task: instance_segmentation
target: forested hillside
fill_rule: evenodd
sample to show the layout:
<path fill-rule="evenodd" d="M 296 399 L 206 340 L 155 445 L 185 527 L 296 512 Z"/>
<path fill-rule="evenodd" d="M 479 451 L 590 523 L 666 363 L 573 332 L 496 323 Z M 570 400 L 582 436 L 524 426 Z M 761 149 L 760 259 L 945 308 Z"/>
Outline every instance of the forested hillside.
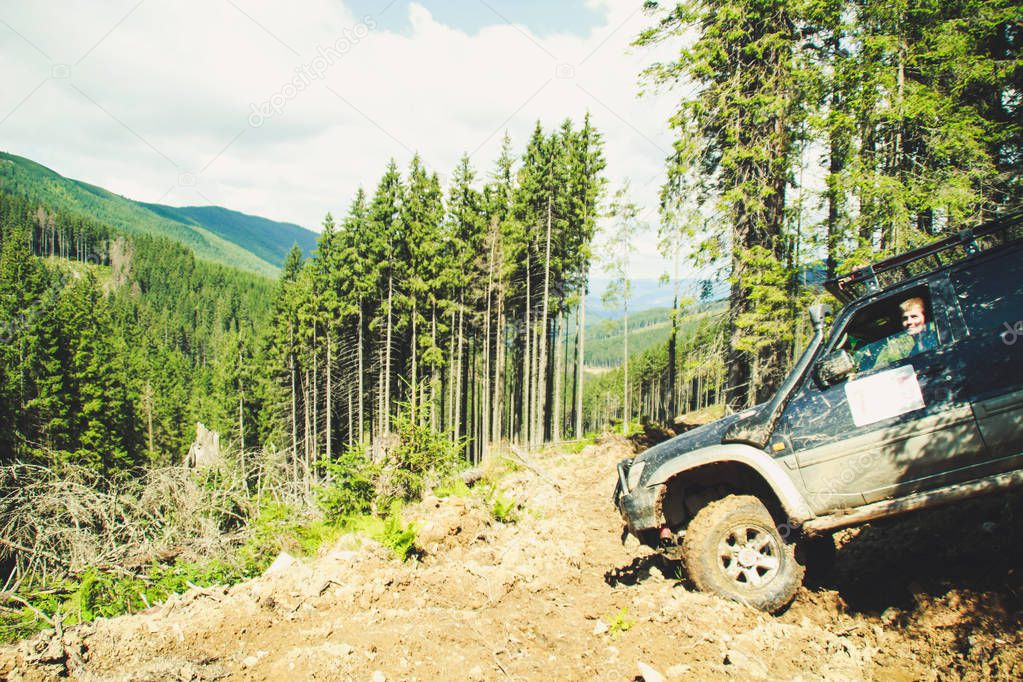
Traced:
<path fill-rule="evenodd" d="M 316 246 L 317 234 L 297 225 L 275 221 L 234 211 L 217 206 L 174 207 L 157 204 L 141 204 L 153 212 L 186 224 L 196 224 L 249 251 L 268 263 L 278 266 L 282 265 L 291 247 L 297 244 L 306 256 L 311 255 Z"/>
<path fill-rule="evenodd" d="M 258 443 L 258 334 L 268 318 L 272 282 L 261 277 L 199 260 L 185 247 L 170 239 L 122 235 L 106 225 L 78 215 L 62 213 L 15 196 L 0 193 L 0 333 L 4 342 L 0 350 L 0 460 L 25 459 L 51 464 L 66 462 L 86 464 L 112 475 L 130 474 L 134 467 L 181 460 L 194 434 L 195 421 L 201 421 L 231 437 Z M 239 412 L 250 417 L 243 430 L 234 429 Z"/>
<path fill-rule="evenodd" d="M 612 368 L 621 365 L 624 328 L 621 320 L 599 319 L 588 321 L 587 332 L 586 366 L 594 368 Z M 630 354 L 639 355 L 654 347 L 666 347 L 672 333 L 672 308 L 652 308 L 629 316 L 629 342 Z M 675 332 L 682 336 L 688 336 L 706 315 L 723 315 L 727 308 L 723 301 L 695 306 L 691 306 L 682 311 L 681 319 Z"/>
<path fill-rule="evenodd" d="M 265 446 L 286 450 L 294 473 L 308 483 L 322 475 L 321 459 L 379 442 L 402 419 L 468 443 L 473 457 L 481 456 L 487 442 L 504 438 L 533 444 L 581 428 L 583 335 L 564 327 L 584 294 L 603 181 L 601 139 L 588 120 L 578 129 L 568 121 L 549 134 L 538 125 L 519 161 L 508 140 L 488 182 L 482 183 L 464 159 L 445 197 L 436 176 L 414 157 L 404 178 L 392 161 L 372 196 L 360 192 L 339 222 L 328 215 L 314 257 L 306 261 L 298 245 L 292 248 L 276 291 L 268 280 L 204 262 L 173 241 L 148 237 L 63 208 L 60 192 L 51 184 L 52 204 L 5 193 L 0 207 L 4 259 L 2 299 L 8 342 L 4 349 L 4 457 L 93 464 L 107 474 L 182 457 L 198 420 L 220 432 L 237 453 Z"/>
<path fill-rule="evenodd" d="M 66 178 L 41 165 L 22 157 L 0 152 L 0 191 L 46 206 L 50 211 L 88 217 L 123 233 L 170 238 L 187 246 L 200 258 L 268 276 L 276 276 L 287 252 L 293 244 L 297 244 L 308 254 L 315 244 L 316 234 L 295 225 L 276 222 L 215 207 L 174 207 L 136 202 L 90 184 Z M 45 235 L 54 244 L 54 237 Z"/>

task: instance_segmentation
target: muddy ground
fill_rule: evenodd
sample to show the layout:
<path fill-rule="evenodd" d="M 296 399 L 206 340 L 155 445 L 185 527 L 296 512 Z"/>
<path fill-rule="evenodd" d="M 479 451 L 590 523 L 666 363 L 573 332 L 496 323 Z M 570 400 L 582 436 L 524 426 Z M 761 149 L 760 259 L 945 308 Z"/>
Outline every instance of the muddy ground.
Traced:
<path fill-rule="evenodd" d="M 775 617 L 692 590 L 680 566 L 620 538 L 620 521 L 610 504 L 615 462 L 631 452 L 627 441 L 609 441 L 572 455 L 536 456 L 544 478 L 525 468 L 504 479 L 503 488 L 524 506 L 516 523 L 496 523 L 482 503 L 472 498 L 429 499 L 408 512 L 420 525 L 421 559 L 403 564 L 374 543 L 348 537 L 316 559 L 288 564 L 260 579 L 228 588 L 193 589 L 143 613 L 47 633 L 0 652 L 0 674 L 12 680 L 267 680 L 561 680 L 706 679 L 867 680 L 1023 679 L 1023 600 L 1023 507 L 1018 496 L 968 504 L 842 533 L 835 570 L 802 590 L 791 607 Z"/>

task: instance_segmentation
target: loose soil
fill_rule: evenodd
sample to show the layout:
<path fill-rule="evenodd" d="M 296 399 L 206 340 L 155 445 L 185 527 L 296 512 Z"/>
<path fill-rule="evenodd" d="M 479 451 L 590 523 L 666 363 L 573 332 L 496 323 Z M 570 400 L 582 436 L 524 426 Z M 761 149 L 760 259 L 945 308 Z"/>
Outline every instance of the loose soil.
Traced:
<path fill-rule="evenodd" d="M 632 454 L 629 442 L 614 439 L 576 453 L 535 457 L 543 476 L 525 468 L 502 480 L 502 490 L 522 504 L 517 523 L 496 523 L 483 503 L 474 498 L 430 498 L 407 512 L 420 526 L 421 558 L 402 564 L 372 542 L 348 537 L 313 560 L 283 561 L 261 578 L 229 588 L 193 589 L 139 614 L 48 632 L 0 652 L 0 676 L 13 680 L 374 680 L 488 680 L 827 679 L 870 680 L 1023 679 L 1023 638 L 1020 633 L 1023 562 L 1020 497 L 991 499 L 842 533 L 835 570 L 801 591 L 791 607 L 775 617 L 691 589 L 680 566 L 629 540 L 622 546 L 620 521 L 610 502 L 617 460 Z"/>

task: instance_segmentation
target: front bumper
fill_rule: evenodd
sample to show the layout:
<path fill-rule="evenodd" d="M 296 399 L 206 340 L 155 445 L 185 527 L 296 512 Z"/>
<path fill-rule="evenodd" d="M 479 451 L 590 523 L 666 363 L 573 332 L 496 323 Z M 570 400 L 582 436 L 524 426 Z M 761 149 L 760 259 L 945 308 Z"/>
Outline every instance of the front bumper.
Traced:
<path fill-rule="evenodd" d="M 642 485 L 637 485 L 635 490 L 630 490 L 628 484 L 628 474 L 632 464 L 632 460 L 623 460 L 617 464 L 618 480 L 613 496 L 613 503 L 623 518 L 629 532 L 639 537 L 642 532 L 659 526 L 656 518 L 655 503 L 659 486 L 649 487 Z"/>

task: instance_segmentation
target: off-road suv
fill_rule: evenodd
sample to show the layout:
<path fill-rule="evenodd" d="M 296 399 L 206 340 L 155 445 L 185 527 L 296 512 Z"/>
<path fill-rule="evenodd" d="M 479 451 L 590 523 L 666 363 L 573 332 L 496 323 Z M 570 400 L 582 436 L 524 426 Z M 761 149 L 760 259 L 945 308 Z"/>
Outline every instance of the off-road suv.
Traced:
<path fill-rule="evenodd" d="M 827 282 L 824 286 L 845 305 L 825 334 L 826 309 L 818 305 L 809 310 L 815 335 L 772 401 L 687 432 L 619 464 L 614 503 L 626 521 L 626 530 L 648 546 L 675 545 L 695 586 L 773 612 L 789 603 L 803 581 L 805 560 L 822 538 L 831 546 L 830 532 L 881 518 L 1000 491 L 1023 483 L 1023 216 L 1017 214 L 961 233 Z M 905 311 L 914 307 L 926 317 L 926 332 L 906 341 Z"/>

